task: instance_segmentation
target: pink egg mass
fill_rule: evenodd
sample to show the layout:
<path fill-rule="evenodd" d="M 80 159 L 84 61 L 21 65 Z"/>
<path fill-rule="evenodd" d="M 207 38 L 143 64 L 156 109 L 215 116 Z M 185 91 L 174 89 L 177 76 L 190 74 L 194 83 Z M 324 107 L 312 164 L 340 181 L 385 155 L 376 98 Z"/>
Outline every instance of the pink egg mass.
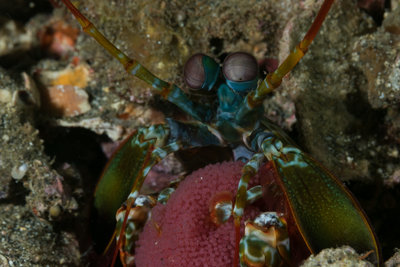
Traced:
<path fill-rule="evenodd" d="M 194 172 L 185 179 L 171 196 L 166 205 L 158 204 L 153 208 L 151 218 L 147 223 L 136 244 L 136 266 L 231 266 L 234 258 L 235 236 L 234 226 L 232 217 L 224 224 L 217 226 L 211 220 L 209 208 L 211 202 L 215 195 L 228 191 L 234 196 L 236 193 L 243 165 L 241 162 L 227 162 L 208 166 Z M 265 210 L 265 199 L 261 199 L 246 207 L 244 219 L 242 223 L 242 233 L 244 221 L 254 218 L 260 212 Z M 271 170 L 264 166 L 260 171 L 257 176 L 253 178 L 249 185 L 250 188 L 261 183 L 268 184 L 267 179 L 272 180 Z"/>

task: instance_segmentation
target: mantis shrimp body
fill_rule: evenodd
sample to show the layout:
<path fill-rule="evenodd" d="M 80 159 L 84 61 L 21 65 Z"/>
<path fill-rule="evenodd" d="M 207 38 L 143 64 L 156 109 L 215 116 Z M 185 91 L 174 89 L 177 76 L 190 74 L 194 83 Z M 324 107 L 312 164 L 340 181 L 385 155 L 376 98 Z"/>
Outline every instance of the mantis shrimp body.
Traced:
<path fill-rule="evenodd" d="M 334 1 L 325 0 L 313 23 L 303 39 L 275 71 L 270 73 L 261 81 L 258 76 L 257 62 L 253 56 L 243 52 L 238 52 L 228 55 L 221 67 L 214 59 L 204 54 L 195 54 L 185 63 L 184 78 L 187 85 L 195 90 L 216 91 L 217 110 L 209 106 L 191 101 L 185 92 L 175 85 L 159 79 L 137 61 L 128 57 L 103 36 L 87 18 L 68 0 L 62 0 L 82 26 L 83 30 L 91 36 L 124 66 L 126 71 L 149 84 L 157 94 L 192 117 L 189 123 L 167 118 L 167 123 L 138 129 L 127 138 L 106 166 L 95 193 L 94 207 L 103 218 L 113 218 L 117 212 L 116 240 L 122 263 L 126 266 L 134 265 L 135 252 L 134 245 L 143 226 L 151 215 L 151 209 L 157 201 L 151 197 L 140 195 L 140 190 L 150 169 L 168 155 L 177 151 L 208 146 L 230 147 L 234 152 L 244 148 L 248 152 L 247 163 L 243 166 L 236 196 L 232 199 L 222 197 L 216 200 L 210 209 L 212 220 L 217 224 L 227 223 L 232 216 L 236 236 L 233 266 L 266 266 L 293 265 L 290 256 L 290 244 L 286 220 L 277 213 L 270 211 L 261 212 L 253 221 L 246 222 L 244 237 L 240 231 L 241 221 L 247 204 L 263 196 L 261 185 L 249 188 L 249 182 L 267 162 L 271 165 L 299 232 L 310 252 L 314 254 L 325 248 L 349 244 L 361 253 L 372 251 L 371 258 L 378 265 L 381 261 L 379 247 L 370 223 L 356 200 L 340 181 L 317 161 L 297 147 L 284 132 L 262 116 L 262 103 L 266 96 L 280 85 L 284 76 L 291 71 L 304 55 L 315 37 Z M 172 190 L 162 191 L 159 201 L 166 202 Z M 112 265 L 116 261 L 116 251 Z"/>

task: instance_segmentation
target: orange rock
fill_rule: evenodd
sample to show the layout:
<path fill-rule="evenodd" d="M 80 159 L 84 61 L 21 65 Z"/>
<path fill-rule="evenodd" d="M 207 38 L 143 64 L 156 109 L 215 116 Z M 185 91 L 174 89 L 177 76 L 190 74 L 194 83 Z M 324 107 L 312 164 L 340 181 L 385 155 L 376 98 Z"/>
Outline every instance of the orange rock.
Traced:
<path fill-rule="evenodd" d="M 91 108 L 88 99 L 88 95 L 84 89 L 87 85 L 89 80 L 89 68 L 85 65 L 82 64 L 75 67 L 67 67 L 66 69 L 59 71 L 41 71 L 39 79 L 44 86 L 44 90 L 42 92 L 43 107 L 44 109 L 53 113 L 57 116 L 73 117 L 87 112 Z"/>

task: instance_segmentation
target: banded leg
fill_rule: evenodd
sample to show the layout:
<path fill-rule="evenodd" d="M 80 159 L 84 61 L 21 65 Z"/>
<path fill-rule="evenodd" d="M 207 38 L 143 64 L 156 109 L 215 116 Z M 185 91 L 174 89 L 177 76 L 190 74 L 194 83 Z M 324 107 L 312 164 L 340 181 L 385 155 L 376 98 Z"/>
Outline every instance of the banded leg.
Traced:
<path fill-rule="evenodd" d="M 275 71 L 267 75 L 265 79 L 261 82 L 255 91 L 249 92 L 243 101 L 237 114 L 236 121 L 238 125 L 245 124 L 251 114 L 253 109 L 258 106 L 261 105 L 267 94 L 279 87 L 282 81 L 283 77 L 293 69 L 306 53 L 310 45 L 314 39 L 327 15 L 334 1 L 335 0 L 325 0 L 322 5 L 314 21 L 303 39 L 280 65 Z"/>
<path fill-rule="evenodd" d="M 183 111 L 190 115 L 195 119 L 199 121 L 209 121 L 212 115 L 209 109 L 199 105 L 195 105 L 180 88 L 175 85 L 160 79 L 154 75 L 136 60 L 129 57 L 108 40 L 103 34 L 99 32 L 92 22 L 87 19 L 69 0 L 61 0 L 72 13 L 82 27 L 83 31 L 91 36 L 115 58 L 120 62 L 128 73 L 133 75 L 150 85 L 154 88 L 153 92 L 162 96 L 163 98 L 179 107 Z"/>
<path fill-rule="evenodd" d="M 265 213 L 261 214 L 252 222 L 246 222 L 245 231 L 245 236 L 241 239 L 240 232 L 240 223 L 244 213 L 244 209 L 247 203 L 253 199 L 257 199 L 262 197 L 262 190 L 261 186 L 257 186 L 248 190 L 248 184 L 251 178 L 255 176 L 265 159 L 264 153 L 256 153 L 243 168 L 242 172 L 242 176 L 240 180 L 236 197 L 233 213 L 235 228 L 235 254 L 234 265 L 237 266 L 240 256 L 240 262 L 248 264 L 245 266 L 278 266 L 280 262 L 284 262 L 290 266 L 288 238 L 285 219 L 279 219 L 276 213 Z"/>
<path fill-rule="evenodd" d="M 156 204 L 156 200 L 154 198 L 147 196 L 139 195 L 139 192 L 146 177 L 152 167 L 168 155 L 183 148 L 181 142 L 173 142 L 161 148 L 157 148 L 152 151 L 149 161 L 137 179 L 136 179 L 128 198 L 116 214 L 117 225 L 115 232 L 117 244 L 116 246 L 119 250 L 121 261 L 124 266 L 132 266 L 134 261 L 134 245 L 142 228 L 150 217 L 151 208 Z M 113 257 L 112 266 L 114 265 L 118 251 L 116 250 Z"/>
<path fill-rule="evenodd" d="M 244 209 L 247 201 L 247 194 L 248 184 L 251 178 L 255 176 L 265 158 L 262 153 L 256 153 L 242 169 L 242 175 L 238 187 L 233 213 L 235 229 L 235 251 L 234 266 L 237 266 L 239 259 L 239 253 L 240 231 L 240 223 L 244 213 Z"/>

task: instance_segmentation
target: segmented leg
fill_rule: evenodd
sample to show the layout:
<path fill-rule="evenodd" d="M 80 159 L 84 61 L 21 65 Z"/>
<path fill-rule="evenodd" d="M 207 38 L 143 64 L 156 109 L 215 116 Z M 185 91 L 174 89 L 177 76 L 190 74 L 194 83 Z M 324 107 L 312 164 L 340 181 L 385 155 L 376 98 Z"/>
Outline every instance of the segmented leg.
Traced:
<path fill-rule="evenodd" d="M 245 226 L 245 236 L 241 239 L 240 232 L 240 223 L 243 216 L 246 204 L 262 196 L 262 186 L 256 186 L 248 190 L 248 184 L 251 178 L 255 176 L 265 159 L 264 153 L 256 153 L 243 168 L 233 211 L 236 241 L 235 246 L 235 253 L 234 266 L 237 266 L 240 256 L 240 262 L 248 265 L 245 266 L 278 266 L 282 261 L 290 265 L 289 244 L 285 219 L 279 219 L 275 212 L 271 213 L 265 213 L 261 214 L 252 222 L 247 222 Z M 264 136 L 261 131 L 259 136 Z"/>
<path fill-rule="evenodd" d="M 279 87 L 282 81 L 283 77 L 293 69 L 306 53 L 310 45 L 314 39 L 327 15 L 334 1 L 335 0 L 325 0 L 320 9 L 314 21 L 303 39 L 280 65 L 275 71 L 267 75 L 265 79 L 260 83 L 256 90 L 248 93 L 241 106 L 237 114 L 236 121 L 238 125 L 245 124 L 254 108 L 261 105 L 267 94 L 271 92 L 278 87 Z"/>
<path fill-rule="evenodd" d="M 117 223 L 116 232 L 120 232 L 117 238 L 117 249 L 119 249 L 121 260 L 124 265 L 134 261 L 134 253 L 130 250 L 132 249 L 140 231 L 148 219 L 151 208 L 155 205 L 156 201 L 150 198 L 147 198 L 138 194 L 146 177 L 152 167 L 168 155 L 183 148 L 182 143 L 178 142 L 174 142 L 162 147 L 160 147 L 153 150 L 146 165 L 142 170 L 139 176 L 135 180 L 135 182 L 124 206 L 118 210 L 116 217 L 117 219 Z M 118 251 L 115 251 L 112 266 L 114 265 Z"/>
<path fill-rule="evenodd" d="M 136 60 L 129 57 L 114 45 L 101 33 L 97 29 L 92 22 L 87 19 L 69 0 L 61 0 L 73 14 L 82 27 L 83 31 L 90 35 L 114 57 L 120 62 L 128 73 L 133 75 L 147 83 L 155 89 L 154 92 L 158 94 L 175 105 L 198 121 L 209 121 L 211 118 L 211 114 L 210 110 L 198 104 L 195 105 L 180 88 L 175 85 L 162 80 L 154 75 Z"/>
<path fill-rule="evenodd" d="M 255 176 L 265 158 L 262 153 L 256 153 L 242 169 L 242 175 L 239 183 L 233 212 L 235 229 L 235 235 L 236 239 L 235 246 L 234 266 L 237 266 L 239 259 L 239 252 L 240 230 L 240 223 L 243 216 L 244 210 L 246 204 L 248 184 L 251 178 Z"/>

